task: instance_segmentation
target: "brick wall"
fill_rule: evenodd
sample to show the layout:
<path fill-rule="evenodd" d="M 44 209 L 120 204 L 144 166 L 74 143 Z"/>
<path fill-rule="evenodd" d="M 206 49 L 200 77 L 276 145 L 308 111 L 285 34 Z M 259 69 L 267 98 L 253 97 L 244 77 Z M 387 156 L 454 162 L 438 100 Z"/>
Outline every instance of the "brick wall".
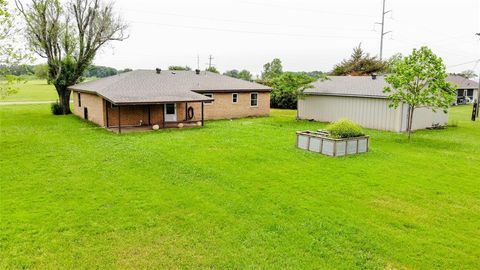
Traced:
<path fill-rule="evenodd" d="M 205 120 L 212 119 L 222 119 L 237 118 L 253 116 L 265 116 L 269 115 L 270 109 L 270 97 L 269 93 L 263 92 L 258 92 L 258 105 L 254 107 L 250 106 L 250 92 L 245 93 L 238 93 L 237 103 L 232 103 L 232 93 L 214 93 L 213 96 L 215 100 L 212 104 L 204 104 Z M 108 126 L 118 126 L 118 107 L 112 107 L 110 103 L 102 98 L 96 95 L 85 93 L 80 93 L 81 97 L 81 107 L 78 106 L 78 92 L 73 92 L 74 108 L 74 113 L 84 119 L 84 108 L 87 108 L 89 120 L 102 126 L 107 126 L 107 114 L 104 114 L 106 108 L 108 115 Z M 139 125 L 141 121 L 143 125 L 148 125 L 148 105 L 130 105 L 128 106 L 121 106 L 120 112 L 121 126 Z M 150 105 L 150 125 L 156 124 L 162 125 L 164 116 L 163 110 L 164 105 L 161 104 L 157 105 Z M 201 121 L 201 102 L 192 102 L 187 104 L 194 109 L 194 121 Z M 177 121 L 185 121 L 185 102 L 177 104 Z"/>
<path fill-rule="evenodd" d="M 101 126 L 105 126 L 104 111 L 104 103 L 103 98 L 93 94 L 81 93 L 73 91 L 72 93 L 74 102 L 73 105 L 74 110 L 73 111 L 74 114 L 84 119 L 84 111 L 86 107 L 88 114 L 88 120 L 97 124 Z M 80 95 L 80 107 L 79 104 L 78 95 Z"/>
<path fill-rule="evenodd" d="M 258 92 L 258 105 L 255 107 L 250 106 L 250 91 L 245 93 L 238 93 L 238 100 L 236 104 L 232 102 L 232 93 L 213 93 L 214 102 L 210 104 L 205 104 L 204 108 L 205 110 L 205 119 L 222 119 L 237 118 L 253 116 L 268 116 L 270 112 L 270 93 L 266 92 Z"/>
<path fill-rule="evenodd" d="M 140 124 L 140 121 L 142 121 L 142 125 L 148 125 L 148 105 L 132 105 L 130 106 L 121 106 L 120 111 L 120 118 L 122 126 L 135 126 Z M 153 125 L 157 124 L 162 126 L 163 118 L 163 105 L 150 105 L 150 124 Z M 112 107 L 107 101 L 108 113 L 108 126 L 118 126 L 118 106 Z"/>

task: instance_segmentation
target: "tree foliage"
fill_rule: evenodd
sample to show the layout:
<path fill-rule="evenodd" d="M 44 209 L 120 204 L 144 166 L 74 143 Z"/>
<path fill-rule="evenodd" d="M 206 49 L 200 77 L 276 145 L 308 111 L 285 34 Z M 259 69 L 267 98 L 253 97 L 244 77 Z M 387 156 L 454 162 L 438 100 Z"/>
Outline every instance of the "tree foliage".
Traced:
<path fill-rule="evenodd" d="M 459 75 L 463 77 L 468 79 L 472 79 L 478 76 L 477 73 L 473 70 L 467 70 L 463 71 L 456 75 Z"/>
<path fill-rule="evenodd" d="M 41 79 L 48 80 L 48 65 L 46 64 L 39 64 L 34 66 L 34 73 L 37 78 Z"/>
<path fill-rule="evenodd" d="M 240 71 L 236 70 L 238 69 L 234 69 L 232 70 L 228 70 L 222 74 L 230 77 L 242 79 L 247 81 L 251 81 L 252 79 L 252 75 L 249 71 L 244 69 Z"/>
<path fill-rule="evenodd" d="M 193 70 L 188 66 L 178 66 L 172 65 L 174 66 L 169 66 L 168 69 L 169 70 L 184 71 L 188 71 Z"/>
<path fill-rule="evenodd" d="M 210 67 L 205 70 L 213 73 L 219 73 L 217 74 L 221 73 L 213 66 Z"/>
<path fill-rule="evenodd" d="M 270 62 L 265 64 L 264 66 L 264 70 L 262 73 L 261 77 L 263 81 L 267 81 L 271 80 L 276 77 L 282 74 L 283 73 L 283 69 L 282 64 L 280 59 L 276 58 Z"/>
<path fill-rule="evenodd" d="M 239 71 L 236 69 L 231 69 L 233 70 L 228 70 L 223 73 L 223 75 L 230 76 L 228 77 L 238 78 L 239 76 Z"/>
<path fill-rule="evenodd" d="M 14 67 L 18 70 L 23 69 L 24 63 L 31 60 L 30 56 L 19 40 L 18 34 L 21 32 L 16 21 L 16 14 L 8 9 L 7 2 L 4 0 L 0 0 L 0 98 L 2 99 L 9 95 L 16 93 L 19 88 L 15 85 L 26 80 L 24 80 L 13 72 L 12 73 Z"/>
<path fill-rule="evenodd" d="M 251 81 L 253 76 L 250 71 L 244 69 L 240 71 L 238 75 L 238 78 L 248 81 Z"/>
<path fill-rule="evenodd" d="M 91 77 L 102 78 L 116 75 L 120 72 L 116 69 L 111 67 L 102 66 L 90 65 L 87 70 L 86 69 L 82 76 L 85 77 Z"/>
<path fill-rule="evenodd" d="M 29 4 L 24 6 L 20 0 L 15 0 L 18 9 L 25 19 L 26 27 L 25 35 L 34 51 L 40 56 L 47 59 L 50 80 L 56 89 L 64 114 L 70 113 L 69 99 L 71 91 L 66 88 L 80 81 L 83 74 L 91 64 L 99 49 L 109 42 L 114 40 L 121 41 L 128 37 L 124 34 L 128 26 L 113 12 L 113 4 L 104 2 L 100 0 L 71 0 L 63 4 L 58 0 L 31 0 Z"/>
<path fill-rule="evenodd" d="M 424 46 L 419 49 L 413 49 L 412 54 L 395 63 L 394 72 L 384 79 L 392 86 L 385 87 L 384 92 L 389 94 L 388 98 L 390 102 L 389 106 L 395 108 L 404 103 L 409 105 L 409 119 L 407 127 L 408 137 L 410 140 L 413 118 L 415 109 L 422 107 L 426 107 L 430 108 L 434 111 L 438 109 L 447 110 L 452 102 L 455 98 L 455 89 L 451 84 L 446 81 L 447 76 L 446 69 L 441 58 L 435 55 L 429 48 Z"/>
<path fill-rule="evenodd" d="M 316 79 L 303 73 L 291 72 L 283 72 L 283 73 L 275 77 L 268 82 L 272 89 L 270 100 L 271 102 L 271 107 L 275 108 L 292 109 L 297 109 L 297 100 L 302 97 L 304 90 L 312 87 L 311 83 Z"/>
<path fill-rule="evenodd" d="M 387 66 L 384 62 L 380 60 L 375 56 L 370 56 L 370 54 L 364 52 L 362 48 L 361 49 L 361 42 L 358 46 L 353 49 L 353 52 L 349 59 L 345 59 L 339 64 L 335 65 L 331 73 L 333 75 L 341 76 L 342 75 L 347 75 L 356 76 L 369 75 L 375 73 L 384 73 Z"/>

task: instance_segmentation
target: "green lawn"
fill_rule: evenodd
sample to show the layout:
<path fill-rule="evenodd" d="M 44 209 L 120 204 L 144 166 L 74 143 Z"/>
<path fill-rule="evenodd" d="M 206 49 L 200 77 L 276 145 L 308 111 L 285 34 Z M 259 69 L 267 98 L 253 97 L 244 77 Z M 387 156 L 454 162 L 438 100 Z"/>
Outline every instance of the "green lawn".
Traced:
<path fill-rule="evenodd" d="M 72 269 L 153 268 L 272 268 L 303 268 L 480 269 L 480 122 L 469 122 L 470 107 L 452 108 L 451 118 L 458 119 L 458 127 L 441 130 L 416 132 L 410 144 L 403 134 L 369 131 L 372 137 L 371 152 L 358 156 L 332 158 L 294 148 L 296 130 L 322 128 L 323 124 L 294 120 L 294 111 L 272 110 L 272 117 L 209 122 L 202 128 L 116 135 L 73 116 L 51 116 L 48 105 L 0 106 L 1 131 L 0 144 L 0 214 L 0 268 Z"/>
<path fill-rule="evenodd" d="M 48 85 L 46 80 L 30 80 L 25 83 L 21 83 L 17 85 L 19 89 L 17 93 L 8 96 L 4 99 L 0 100 L 0 102 L 11 101 L 56 101 L 58 98 L 56 91 L 53 85 Z"/>

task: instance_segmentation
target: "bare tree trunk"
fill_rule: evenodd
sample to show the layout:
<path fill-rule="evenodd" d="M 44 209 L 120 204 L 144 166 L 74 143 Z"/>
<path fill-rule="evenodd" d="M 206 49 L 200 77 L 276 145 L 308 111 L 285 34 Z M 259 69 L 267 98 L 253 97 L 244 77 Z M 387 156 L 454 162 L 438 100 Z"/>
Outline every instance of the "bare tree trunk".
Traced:
<path fill-rule="evenodd" d="M 414 110 L 416 108 L 413 106 L 409 106 L 409 119 L 407 127 L 408 135 L 408 139 L 410 142 L 411 136 L 412 126 Z"/>
<path fill-rule="evenodd" d="M 71 90 L 67 89 L 67 87 L 63 86 L 59 86 L 55 85 L 59 99 L 59 103 L 62 108 L 62 114 L 67 115 L 67 114 L 71 114 L 70 105 L 70 98 Z"/>

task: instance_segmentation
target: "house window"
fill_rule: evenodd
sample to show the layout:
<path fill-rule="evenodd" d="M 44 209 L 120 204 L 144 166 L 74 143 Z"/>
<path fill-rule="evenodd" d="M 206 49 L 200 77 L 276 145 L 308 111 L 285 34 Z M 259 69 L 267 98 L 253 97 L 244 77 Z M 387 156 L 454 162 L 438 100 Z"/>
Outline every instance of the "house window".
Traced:
<path fill-rule="evenodd" d="M 175 114 L 175 104 L 171 103 L 173 104 L 166 104 L 166 114 Z"/>
<path fill-rule="evenodd" d="M 233 93 L 232 96 L 232 103 L 236 104 L 237 102 L 238 104 L 238 93 Z"/>
<path fill-rule="evenodd" d="M 205 93 L 204 96 L 211 98 L 213 98 L 214 95 L 211 93 Z M 207 104 L 211 104 L 214 102 L 212 101 L 206 101 L 203 103 Z"/>
<path fill-rule="evenodd" d="M 251 93 L 250 95 L 250 99 L 251 107 L 255 107 L 258 106 L 258 93 Z"/>
<path fill-rule="evenodd" d="M 78 107 L 81 107 L 81 94 L 79 93 L 77 93 Z"/>

